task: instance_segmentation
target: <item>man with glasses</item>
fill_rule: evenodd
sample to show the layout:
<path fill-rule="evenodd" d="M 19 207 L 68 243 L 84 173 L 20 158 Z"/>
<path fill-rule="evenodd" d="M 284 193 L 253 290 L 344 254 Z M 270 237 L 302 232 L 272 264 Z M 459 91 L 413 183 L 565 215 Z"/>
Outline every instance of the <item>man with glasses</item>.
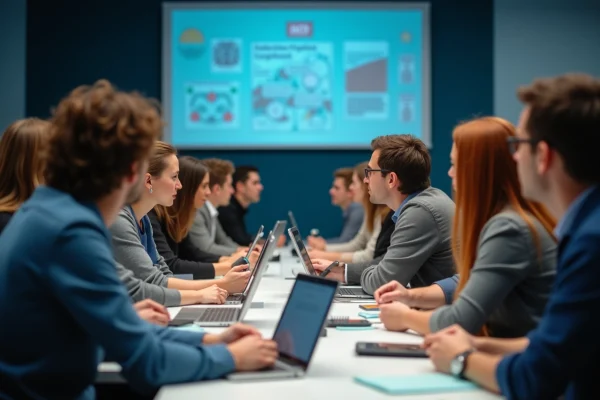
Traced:
<path fill-rule="evenodd" d="M 365 292 L 372 294 L 381 286 L 391 281 L 396 280 L 405 286 L 418 287 L 428 286 L 434 282 L 451 276 L 455 273 L 451 247 L 451 230 L 454 211 L 454 203 L 444 192 L 430 186 L 431 159 L 425 144 L 420 140 L 409 135 L 389 135 L 375 138 L 371 144 L 373 152 L 365 173 L 365 182 L 369 186 L 370 201 L 375 204 L 384 204 L 396 211 L 392 218 L 395 224 L 388 249 L 382 258 L 367 264 L 342 264 L 329 273 L 328 277 L 350 284 L 360 284 Z M 316 270 L 322 271 L 330 265 L 330 260 L 312 260 Z"/>
<path fill-rule="evenodd" d="M 438 370 L 471 380 L 492 391 L 499 392 L 509 399 L 553 399 L 563 395 L 565 399 L 587 399 L 598 398 L 597 382 L 600 374 L 597 313 L 600 307 L 600 158 L 597 153 L 600 148 L 600 80 L 587 75 L 569 74 L 550 79 L 541 79 L 519 90 L 519 98 L 525 105 L 520 121 L 516 138 L 511 138 L 508 143 L 515 158 L 524 195 L 530 199 L 544 203 L 560 221 L 555 231 L 559 242 L 556 282 L 540 324 L 527 337 L 510 339 L 474 338 L 457 325 L 427 337 L 425 343 L 429 355 Z"/>

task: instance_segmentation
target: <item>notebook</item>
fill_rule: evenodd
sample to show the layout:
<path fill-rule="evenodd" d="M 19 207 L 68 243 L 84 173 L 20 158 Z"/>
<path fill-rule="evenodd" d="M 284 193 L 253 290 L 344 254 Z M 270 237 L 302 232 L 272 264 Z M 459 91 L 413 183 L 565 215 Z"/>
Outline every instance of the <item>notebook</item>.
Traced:
<path fill-rule="evenodd" d="M 404 395 L 413 394 L 422 394 L 456 391 L 463 391 L 476 389 L 477 385 L 465 380 L 461 380 L 451 376 L 439 373 L 430 373 L 428 374 L 389 376 L 370 376 L 354 377 L 355 382 L 372 388 L 388 394 Z"/>

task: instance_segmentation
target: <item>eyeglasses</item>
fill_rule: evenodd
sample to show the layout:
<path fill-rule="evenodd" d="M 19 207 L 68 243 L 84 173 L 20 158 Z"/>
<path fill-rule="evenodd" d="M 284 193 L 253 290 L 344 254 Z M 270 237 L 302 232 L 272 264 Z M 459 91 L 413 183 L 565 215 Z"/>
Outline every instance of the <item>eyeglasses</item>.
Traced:
<path fill-rule="evenodd" d="M 371 172 L 380 172 L 384 175 L 390 172 L 389 170 L 385 169 L 379 169 L 365 168 L 364 173 L 365 171 L 365 177 L 368 178 L 369 178 Z"/>
<path fill-rule="evenodd" d="M 527 143 L 531 145 L 535 145 L 539 142 L 533 139 L 522 138 L 514 136 L 512 137 L 508 137 L 507 140 L 508 145 L 509 149 L 509 152 L 514 155 L 518 150 L 520 144 L 523 143 Z"/>

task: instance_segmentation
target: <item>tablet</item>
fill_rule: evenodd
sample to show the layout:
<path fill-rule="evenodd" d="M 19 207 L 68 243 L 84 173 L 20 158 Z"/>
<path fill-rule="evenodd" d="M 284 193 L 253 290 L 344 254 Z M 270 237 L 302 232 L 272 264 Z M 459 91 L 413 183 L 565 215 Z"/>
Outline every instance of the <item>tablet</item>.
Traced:
<path fill-rule="evenodd" d="M 373 356 L 405 357 L 412 357 L 427 358 L 426 352 L 418 344 L 396 343 L 374 342 L 357 342 L 355 350 L 358 355 Z"/>

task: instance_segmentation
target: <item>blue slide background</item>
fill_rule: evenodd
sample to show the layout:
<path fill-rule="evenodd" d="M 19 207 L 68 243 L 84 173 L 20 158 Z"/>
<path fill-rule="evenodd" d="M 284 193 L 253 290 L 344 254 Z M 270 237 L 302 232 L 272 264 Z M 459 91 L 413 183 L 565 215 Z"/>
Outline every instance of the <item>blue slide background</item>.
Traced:
<path fill-rule="evenodd" d="M 421 10 L 281 10 L 247 9 L 243 10 L 189 9 L 171 11 L 171 39 L 170 80 L 170 119 L 168 123 L 173 145 L 184 147 L 226 147 L 243 148 L 248 147 L 271 148 L 299 146 L 303 147 L 368 146 L 371 139 L 378 135 L 396 133 L 410 133 L 422 138 L 422 123 L 423 53 L 422 32 L 423 16 Z M 254 130 L 252 122 L 252 83 L 251 46 L 252 42 L 285 43 L 329 42 L 333 44 L 332 102 L 332 130 Z M 389 101 L 387 119 L 348 118 L 345 105 L 344 42 L 375 41 L 388 42 L 387 92 Z M 238 107 L 234 111 L 238 119 L 235 129 L 200 130 L 187 128 L 186 92 L 189 82 L 229 83 L 237 81 Z M 211 67 L 211 42 L 213 38 L 241 39 L 241 68 L 234 72 L 212 72 Z M 287 36 L 286 24 L 291 21 L 310 21 L 313 25 L 313 33 L 311 38 L 291 38 Z M 412 83 L 402 84 L 399 78 L 399 57 L 405 54 L 412 54 L 414 62 Z M 406 93 L 414 94 L 412 122 L 402 122 L 399 113 L 399 96 Z M 201 41 L 180 43 L 182 33 L 192 28 L 204 35 Z M 403 40 L 402 33 L 410 33 L 410 41 Z"/>

